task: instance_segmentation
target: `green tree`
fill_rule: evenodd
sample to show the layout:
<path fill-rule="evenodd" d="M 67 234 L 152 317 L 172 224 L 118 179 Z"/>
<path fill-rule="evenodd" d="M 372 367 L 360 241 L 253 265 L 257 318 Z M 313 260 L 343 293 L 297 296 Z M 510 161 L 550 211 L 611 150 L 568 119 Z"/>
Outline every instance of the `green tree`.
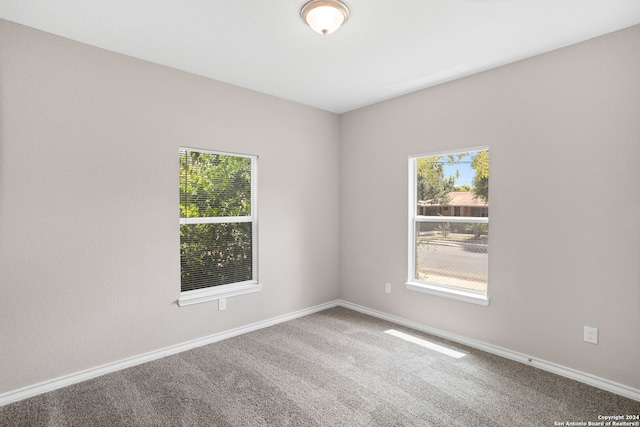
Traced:
<path fill-rule="evenodd" d="M 429 156 L 417 159 L 417 184 L 418 200 L 428 200 L 431 204 L 438 205 L 447 205 L 451 199 L 449 194 L 454 188 L 455 180 L 454 176 L 445 177 L 444 172 L 444 163 L 448 161 L 439 156 Z"/>
<path fill-rule="evenodd" d="M 439 232 L 443 238 L 447 238 L 449 235 L 451 230 L 450 223 L 446 222 L 447 223 L 440 223 L 437 227 L 436 225 L 435 230 Z"/>
<path fill-rule="evenodd" d="M 466 224 L 464 228 L 465 228 L 466 231 L 471 231 L 474 235 L 474 239 L 477 240 L 479 239 L 481 234 L 487 234 L 488 230 L 488 224 L 484 223 L 474 223 L 472 224 Z"/>
<path fill-rule="evenodd" d="M 180 154 L 180 217 L 228 217 L 249 215 L 251 211 L 251 158 L 227 155 L 189 151 Z"/>
<path fill-rule="evenodd" d="M 210 218 L 246 216 L 251 214 L 251 159 L 243 157 L 183 150 L 180 154 L 180 217 L 185 218 Z M 252 222 L 229 222 L 218 223 L 180 224 L 181 286 L 183 291 L 244 281 L 252 279 Z"/>
<path fill-rule="evenodd" d="M 477 197 L 488 203 L 489 199 L 489 153 L 487 149 L 476 153 L 473 157 L 471 163 L 472 168 L 475 170 L 475 175 L 473 179 L 473 191 L 476 197 Z"/>

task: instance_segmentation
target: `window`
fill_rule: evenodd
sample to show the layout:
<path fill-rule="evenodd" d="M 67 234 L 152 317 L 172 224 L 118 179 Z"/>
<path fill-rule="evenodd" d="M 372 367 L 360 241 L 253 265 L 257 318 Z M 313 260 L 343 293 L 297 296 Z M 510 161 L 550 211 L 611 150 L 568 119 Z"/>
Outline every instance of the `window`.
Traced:
<path fill-rule="evenodd" d="M 218 299 L 260 290 L 257 272 L 257 236 L 256 157 L 187 148 L 181 148 L 179 152 L 180 176 L 179 192 L 180 225 L 181 294 L 178 302 L 180 306 Z"/>
<path fill-rule="evenodd" d="M 488 305 L 487 287 L 488 281 L 489 203 L 489 147 L 477 147 L 468 149 L 409 157 L 409 251 L 407 288 L 414 290 L 484 305 Z"/>

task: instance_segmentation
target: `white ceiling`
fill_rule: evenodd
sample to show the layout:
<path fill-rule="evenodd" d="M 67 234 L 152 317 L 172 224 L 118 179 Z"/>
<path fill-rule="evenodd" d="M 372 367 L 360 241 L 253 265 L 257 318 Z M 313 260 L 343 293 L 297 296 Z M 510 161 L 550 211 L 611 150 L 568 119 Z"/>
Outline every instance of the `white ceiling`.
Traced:
<path fill-rule="evenodd" d="M 307 0 L 0 0 L 0 17 L 9 20 L 92 45 L 330 111 L 340 113 L 529 57 L 640 23 L 640 0 L 344 0 L 350 10 L 350 18 L 342 28 L 327 37 L 315 33 L 301 21 L 298 13 Z"/>

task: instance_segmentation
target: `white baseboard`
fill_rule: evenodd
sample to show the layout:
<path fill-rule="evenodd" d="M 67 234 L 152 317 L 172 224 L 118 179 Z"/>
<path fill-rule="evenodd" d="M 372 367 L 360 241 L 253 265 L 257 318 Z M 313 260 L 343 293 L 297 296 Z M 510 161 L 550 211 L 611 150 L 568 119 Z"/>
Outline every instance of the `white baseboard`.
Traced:
<path fill-rule="evenodd" d="M 21 400 L 123 369 L 202 346 L 301 317 L 334 307 L 340 306 L 437 336 L 493 354 L 523 363 L 609 391 L 635 400 L 640 401 L 640 390 L 620 384 L 547 361 L 536 359 L 526 355 L 500 347 L 470 339 L 433 328 L 399 317 L 365 307 L 342 300 L 336 300 L 330 302 L 233 329 L 147 353 L 85 370 L 0 394 L 0 406 Z"/>
<path fill-rule="evenodd" d="M 338 306 L 337 300 L 312 307 L 233 329 L 161 349 L 121 360 L 42 382 L 15 390 L 0 394 L 0 406 L 28 398 L 100 376 L 185 351 L 253 331 L 301 317 L 320 311 Z"/>
<path fill-rule="evenodd" d="M 386 320 L 446 339 L 499 356 L 526 364 L 599 388 L 640 402 L 640 390 L 567 367 L 543 360 L 537 359 L 527 355 L 504 348 L 443 331 L 423 325 L 419 323 L 342 300 L 338 300 L 337 305 L 382 319 Z"/>

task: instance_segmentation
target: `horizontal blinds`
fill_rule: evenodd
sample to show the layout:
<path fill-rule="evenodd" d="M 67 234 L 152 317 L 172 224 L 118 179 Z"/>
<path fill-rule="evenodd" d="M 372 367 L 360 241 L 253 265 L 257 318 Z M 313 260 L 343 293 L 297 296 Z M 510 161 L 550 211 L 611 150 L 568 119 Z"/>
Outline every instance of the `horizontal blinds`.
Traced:
<path fill-rule="evenodd" d="M 487 292 L 488 268 L 489 228 L 488 223 L 472 221 L 458 222 L 437 222 L 421 221 L 416 223 L 415 230 L 415 278 L 420 281 L 461 288 L 473 291 Z"/>
<path fill-rule="evenodd" d="M 252 158 L 195 151 L 182 150 L 180 154 L 180 218 L 230 217 L 243 216 L 251 216 Z"/>
<path fill-rule="evenodd" d="M 181 292 L 252 280 L 255 276 L 254 242 L 256 234 L 253 213 L 253 159 L 249 157 L 181 149 L 180 154 L 180 244 L 181 270 Z"/>
<path fill-rule="evenodd" d="M 186 224 L 180 225 L 181 245 L 181 292 L 186 291 L 252 280 L 253 276 L 253 261 L 252 250 L 253 242 L 252 223 L 229 223 L 225 224 Z"/>
<path fill-rule="evenodd" d="M 432 285 L 486 295 L 488 283 L 489 217 L 489 152 L 487 147 L 476 147 L 472 149 L 438 153 L 410 158 L 409 217 L 409 280 L 421 282 Z"/>
<path fill-rule="evenodd" d="M 483 223 L 488 224 L 490 218 L 486 217 L 471 217 L 449 216 L 415 216 L 416 221 L 425 222 L 450 223 Z"/>

